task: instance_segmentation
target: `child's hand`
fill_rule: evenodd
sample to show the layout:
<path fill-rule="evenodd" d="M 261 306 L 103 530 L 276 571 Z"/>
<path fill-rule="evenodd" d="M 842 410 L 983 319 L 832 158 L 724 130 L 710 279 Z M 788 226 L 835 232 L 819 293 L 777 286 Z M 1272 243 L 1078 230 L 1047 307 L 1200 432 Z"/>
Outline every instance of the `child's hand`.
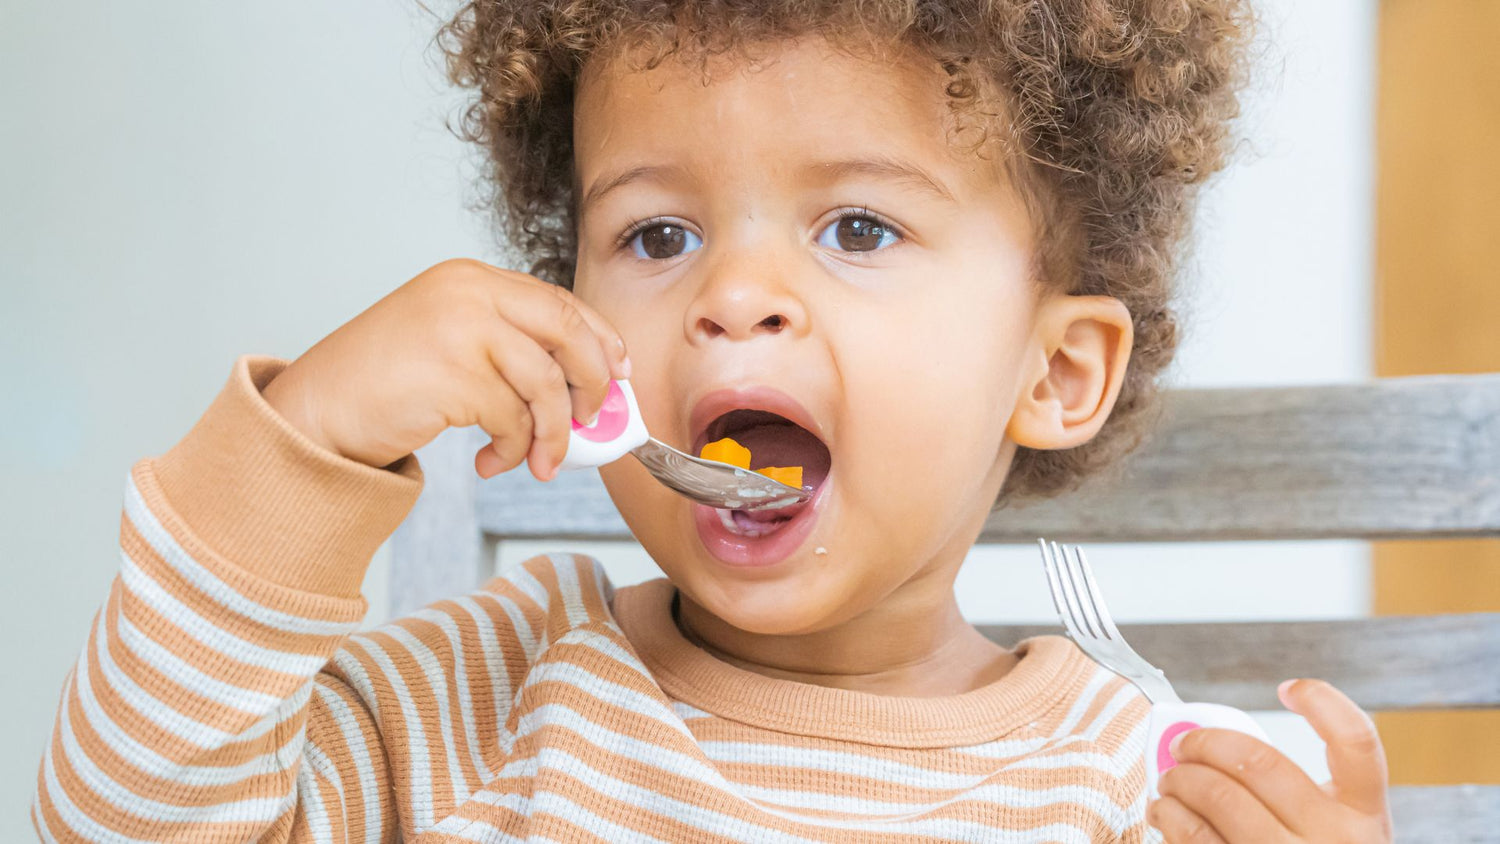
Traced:
<path fill-rule="evenodd" d="M 623 339 L 599 315 L 567 291 L 523 273 L 503 270 L 473 260 L 452 260 L 423 272 L 324 338 L 286 368 L 262 391 L 267 401 L 292 424 L 324 448 L 375 467 L 386 466 L 428 442 L 448 427 L 479 424 L 493 439 L 476 457 L 476 471 L 486 478 L 527 461 L 535 477 L 550 479 L 566 452 L 572 419 L 593 420 L 606 397 L 609 379 L 629 377 Z"/>
<path fill-rule="evenodd" d="M 1299 766 L 1266 743 L 1237 731 L 1211 728 L 1194 729 L 1177 737 L 1172 753 L 1179 763 L 1160 778 L 1157 786 L 1162 796 L 1147 806 L 1147 822 L 1163 832 L 1168 842 L 1257 842 L 1391 842 L 1393 833 L 1387 802 L 1387 767 L 1382 745 L 1370 717 L 1333 686 L 1319 679 L 1283 682 L 1278 694 L 1287 708 L 1305 717 L 1326 744 L 1331 781 L 1319 787 Z"/>

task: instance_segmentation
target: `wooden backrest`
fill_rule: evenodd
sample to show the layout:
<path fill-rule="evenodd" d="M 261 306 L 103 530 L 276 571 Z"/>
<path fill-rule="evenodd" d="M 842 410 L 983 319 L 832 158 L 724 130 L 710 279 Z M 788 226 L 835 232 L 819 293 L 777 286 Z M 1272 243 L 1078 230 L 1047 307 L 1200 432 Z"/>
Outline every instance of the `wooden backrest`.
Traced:
<path fill-rule="evenodd" d="M 980 542 L 1034 542 L 1038 535 L 1065 542 L 1269 539 L 1418 539 L 1500 536 L 1500 374 L 1398 378 L 1335 386 L 1185 390 L 1169 392 L 1155 434 L 1113 474 L 1056 500 L 995 512 L 985 526 Z M 1316 676 L 1333 682 L 1367 710 L 1500 707 L 1500 612 L 1326 621 L 1120 625 L 1134 648 L 1170 676 L 1184 699 L 1224 703 L 1246 709 L 1279 709 L 1273 686 L 1288 676 Z M 595 473 L 566 473 L 549 484 L 536 483 L 523 469 L 483 482 L 473 473 L 473 455 L 488 439 L 476 428 L 451 430 L 418 453 L 428 479 L 422 498 L 392 540 L 392 612 L 398 614 L 472 588 L 492 571 L 494 541 L 507 538 L 631 539 Z M 1486 841 L 1500 826 L 1500 786 L 1395 787 L 1392 797 L 1399 841 Z M 989 638 L 1007 646 L 1031 634 L 1061 632 L 1060 625 L 992 625 L 981 628 Z"/>

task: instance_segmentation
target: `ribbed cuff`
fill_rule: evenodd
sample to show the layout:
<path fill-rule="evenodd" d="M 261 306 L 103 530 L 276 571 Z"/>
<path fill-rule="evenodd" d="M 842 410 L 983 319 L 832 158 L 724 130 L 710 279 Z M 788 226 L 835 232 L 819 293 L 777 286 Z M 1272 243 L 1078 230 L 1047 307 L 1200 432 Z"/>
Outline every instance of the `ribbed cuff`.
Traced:
<path fill-rule="evenodd" d="M 290 363 L 268 356 L 244 355 L 236 360 L 228 382 L 187 435 L 165 454 L 147 463 L 173 512 L 208 548 L 243 570 L 290 588 L 336 597 L 356 597 L 375 551 L 407 515 L 422 489 L 422 473 L 415 455 L 408 455 L 385 469 L 368 466 L 319 447 L 279 415 L 259 392 Z"/>

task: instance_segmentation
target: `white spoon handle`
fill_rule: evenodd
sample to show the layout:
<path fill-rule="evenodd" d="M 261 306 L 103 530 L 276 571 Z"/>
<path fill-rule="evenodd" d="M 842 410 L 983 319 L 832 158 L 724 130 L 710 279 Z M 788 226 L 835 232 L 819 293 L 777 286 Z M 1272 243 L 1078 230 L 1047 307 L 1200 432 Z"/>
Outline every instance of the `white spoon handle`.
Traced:
<path fill-rule="evenodd" d="M 586 426 L 576 420 L 572 422 L 568 448 L 558 469 L 576 469 L 597 467 L 613 462 L 646 442 L 649 436 L 633 392 L 627 380 L 611 381 L 608 393 L 599 414 L 593 425 Z"/>

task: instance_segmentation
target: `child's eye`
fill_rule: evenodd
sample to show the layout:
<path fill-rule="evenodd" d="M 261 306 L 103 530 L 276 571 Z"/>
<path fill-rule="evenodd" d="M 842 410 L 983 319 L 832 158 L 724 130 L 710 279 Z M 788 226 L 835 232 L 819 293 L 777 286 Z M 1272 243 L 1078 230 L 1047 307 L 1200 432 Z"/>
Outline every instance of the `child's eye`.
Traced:
<path fill-rule="evenodd" d="M 887 247 L 900 240 L 900 236 L 890 224 L 866 211 L 845 211 L 819 235 L 818 243 L 825 247 L 851 252 L 868 252 Z"/>
<path fill-rule="evenodd" d="M 666 221 L 648 220 L 630 229 L 621 239 L 631 247 L 636 256 L 644 259 L 657 260 L 667 259 L 696 250 L 702 246 L 701 238 L 679 225 Z"/>

